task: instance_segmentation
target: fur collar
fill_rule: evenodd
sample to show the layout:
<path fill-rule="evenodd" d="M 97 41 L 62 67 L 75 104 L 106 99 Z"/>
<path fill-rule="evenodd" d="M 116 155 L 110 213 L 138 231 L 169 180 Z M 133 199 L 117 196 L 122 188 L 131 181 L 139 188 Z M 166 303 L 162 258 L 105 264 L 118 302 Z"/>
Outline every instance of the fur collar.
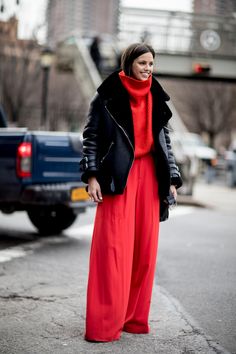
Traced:
<path fill-rule="evenodd" d="M 127 96 L 126 91 L 123 86 L 119 77 L 119 71 L 116 71 L 106 78 L 103 82 L 98 88 L 97 90 L 100 96 L 104 99 L 108 99 L 113 97 L 113 98 L 119 94 L 121 94 Z M 167 102 L 170 98 L 168 95 L 154 76 L 152 78 L 151 92 L 155 98 L 156 94 L 158 98 L 163 100 Z"/>
<path fill-rule="evenodd" d="M 98 88 L 97 90 L 100 97 L 109 112 L 118 124 L 125 130 L 131 141 L 134 147 L 134 136 L 132 114 L 129 99 L 128 93 L 122 84 L 118 74 L 120 71 L 116 71 L 107 78 L 103 82 Z M 154 129 L 156 134 L 167 123 L 171 116 L 171 112 L 165 102 L 170 99 L 167 93 L 163 89 L 157 80 L 153 76 L 152 81 L 151 90 L 153 98 L 153 131 Z"/>

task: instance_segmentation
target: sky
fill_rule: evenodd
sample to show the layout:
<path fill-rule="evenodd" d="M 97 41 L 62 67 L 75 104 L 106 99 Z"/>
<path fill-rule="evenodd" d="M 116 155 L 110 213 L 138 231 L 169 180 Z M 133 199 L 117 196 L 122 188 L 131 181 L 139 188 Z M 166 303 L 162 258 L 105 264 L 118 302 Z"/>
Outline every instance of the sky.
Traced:
<path fill-rule="evenodd" d="M 4 20 L 8 19 L 11 15 L 16 14 L 19 19 L 19 29 L 18 34 L 19 38 L 28 38 L 32 37 L 32 32 L 37 28 L 37 37 L 39 41 L 43 42 L 45 35 L 45 26 L 44 19 L 45 11 L 47 0 L 20 0 L 20 4 L 18 7 L 15 0 L 3 0 L 6 8 L 6 11 L 2 14 L 0 12 L 0 20 Z M 191 0 L 121 0 L 122 4 L 134 7 L 153 8 L 165 10 L 180 11 L 191 11 Z"/>
<path fill-rule="evenodd" d="M 45 33 L 44 16 L 45 14 L 46 0 L 20 0 L 20 5 L 16 5 L 16 0 L 4 0 L 5 8 L 4 14 L 0 13 L 0 20 L 6 20 L 11 16 L 15 14 L 19 20 L 18 34 L 19 38 L 28 38 L 32 37 L 32 34 L 35 29 L 37 29 L 37 37 L 42 40 L 43 40 Z"/>
<path fill-rule="evenodd" d="M 190 12 L 191 10 L 191 5 L 192 1 L 190 0 L 122 0 L 122 3 L 129 6 L 136 7 L 152 8 L 166 10 L 179 11 L 183 11 Z"/>

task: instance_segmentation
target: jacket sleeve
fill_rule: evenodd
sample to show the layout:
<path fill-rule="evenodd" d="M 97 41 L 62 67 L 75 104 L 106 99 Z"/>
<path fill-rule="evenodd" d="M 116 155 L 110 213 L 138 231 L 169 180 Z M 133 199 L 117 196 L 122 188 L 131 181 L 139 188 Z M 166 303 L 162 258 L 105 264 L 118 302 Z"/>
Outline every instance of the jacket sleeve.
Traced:
<path fill-rule="evenodd" d="M 169 128 L 166 126 L 164 126 L 163 129 L 165 139 L 167 150 L 167 156 L 170 170 L 171 184 L 176 186 L 176 188 L 177 188 L 181 187 L 183 182 L 182 181 L 181 175 L 178 167 L 175 162 L 175 160 L 172 149 L 171 144 L 171 142 L 169 134 Z"/>
<path fill-rule="evenodd" d="M 80 169 L 82 172 L 81 178 L 83 182 L 87 183 L 89 177 L 93 176 L 97 176 L 99 168 L 98 160 L 98 144 L 100 124 L 101 110 L 102 109 L 100 99 L 97 93 L 91 102 L 89 110 L 86 124 L 84 128 L 83 135 L 83 157 L 80 163 Z"/>

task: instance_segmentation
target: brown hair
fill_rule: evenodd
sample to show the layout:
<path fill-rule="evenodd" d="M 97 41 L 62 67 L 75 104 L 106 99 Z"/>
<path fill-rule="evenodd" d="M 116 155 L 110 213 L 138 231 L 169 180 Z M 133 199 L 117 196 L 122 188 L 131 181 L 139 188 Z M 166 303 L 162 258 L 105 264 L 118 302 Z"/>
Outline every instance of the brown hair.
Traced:
<path fill-rule="evenodd" d="M 126 75 L 131 76 L 132 72 L 132 65 L 134 60 L 141 55 L 142 55 L 149 52 L 153 55 L 153 58 L 155 58 L 155 52 L 153 48 L 149 44 L 143 43 L 134 43 L 127 47 L 124 51 L 121 57 L 121 67 L 123 71 L 124 71 Z"/>

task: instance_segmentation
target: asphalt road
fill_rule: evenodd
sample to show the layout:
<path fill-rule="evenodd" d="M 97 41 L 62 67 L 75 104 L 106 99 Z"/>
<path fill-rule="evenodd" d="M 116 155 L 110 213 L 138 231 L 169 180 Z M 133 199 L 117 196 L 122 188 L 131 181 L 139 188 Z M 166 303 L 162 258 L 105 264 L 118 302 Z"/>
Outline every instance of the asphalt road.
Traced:
<path fill-rule="evenodd" d="M 222 210 L 184 206 L 178 206 L 172 213 L 169 221 L 161 224 L 156 282 L 177 301 L 191 318 L 215 341 L 232 353 L 236 353 L 236 259 L 235 255 L 236 243 L 236 229 L 235 208 L 231 212 Z M 21 302 L 28 297 L 20 294 L 30 293 L 28 300 L 37 300 L 38 294 L 44 295 L 44 299 L 41 303 L 42 323 L 35 323 L 38 332 L 43 327 L 46 316 L 46 311 L 55 311 L 53 302 L 55 297 L 61 301 L 72 291 L 71 306 L 76 304 L 80 288 L 74 272 L 68 281 L 69 264 L 73 270 L 80 264 L 79 272 L 85 271 L 83 277 L 87 276 L 86 272 L 89 254 L 89 238 L 80 237 L 78 233 L 87 235 L 91 234 L 94 209 L 90 209 L 87 213 L 80 217 L 73 226 L 60 237 L 40 239 L 24 213 L 16 213 L 10 216 L 0 215 L 0 279 L 4 280 L 0 286 L 0 307 L 4 315 L 5 331 L 0 327 L 0 332 L 5 335 L 20 326 L 26 326 L 27 316 L 33 316 L 30 311 L 35 309 L 35 304 L 31 303 L 27 305 L 23 302 L 25 309 L 25 318 L 17 317 L 12 315 L 16 310 L 12 303 L 4 302 L 9 299 L 9 294 L 4 298 L 5 291 L 10 291 L 10 298 L 19 301 L 18 305 L 22 307 Z M 11 351 L 7 351 L 6 341 L 3 352 L 0 348 L 0 353 L 8 354 L 17 353 L 37 353 L 33 350 L 34 338 L 31 327 L 29 329 L 28 342 L 23 345 L 22 339 L 16 337 L 10 347 Z M 68 309 L 72 323 L 68 324 L 68 332 L 71 328 L 80 311 L 74 312 Z M 43 343 L 45 335 L 41 337 L 42 343 L 38 343 L 38 348 L 42 347 L 42 351 L 36 352 L 44 354 Z M 59 320 L 55 321 L 55 333 L 61 325 Z M 170 349 L 169 353 L 185 353 L 177 349 Z M 53 271 L 53 284 L 49 279 L 49 275 Z M 48 270 L 49 274 L 40 272 L 40 268 Z M 55 353 L 65 353 L 59 348 L 55 349 Z M 47 336 L 48 341 L 54 335 L 50 332 Z M 188 353 L 196 353 L 199 351 L 184 351 Z M 57 262 L 57 255 L 60 250 L 60 257 Z M 48 294 L 54 293 L 54 298 L 51 298 Z M 200 351 L 207 354 L 211 352 L 210 351 Z M 63 345 L 67 346 L 65 333 L 65 341 Z M 66 311 L 63 316 L 68 316 Z M 5 305 L 9 305 L 9 311 Z M 15 352 L 11 349 L 15 346 Z"/>
<path fill-rule="evenodd" d="M 163 223 L 161 233 L 159 248 L 159 255 L 157 271 L 157 282 L 170 292 L 173 296 L 179 300 L 181 304 L 210 336 L 215 339 L 232 353 L 236 353 L 236 237 L 236 220 L 235 215 L 214 210 L 200 209 L 195 209 L 193 213 L 179 217 L 174 217 L 167 223 Z"/>

